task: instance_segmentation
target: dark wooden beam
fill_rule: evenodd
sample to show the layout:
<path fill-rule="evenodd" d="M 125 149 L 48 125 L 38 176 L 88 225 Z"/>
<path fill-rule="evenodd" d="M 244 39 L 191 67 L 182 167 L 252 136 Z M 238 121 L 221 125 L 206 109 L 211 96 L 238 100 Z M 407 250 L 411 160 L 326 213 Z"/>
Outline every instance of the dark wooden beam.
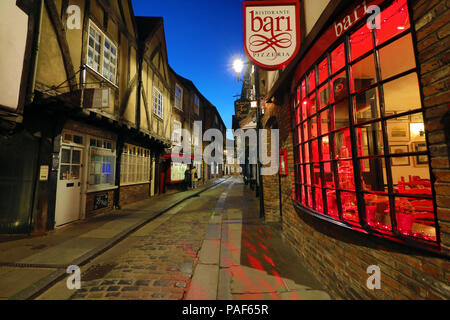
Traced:
<path fill-rule="evenodd" d="M 48 11 L 51 22 L 54 28 L 61 51 L 62 56 L 66 73 L 71 91 L 76 90 L 78 85 L 75 76 L 75 72 L 74 68 L 70 54 L 69 47 L 66 37 L 65 29 L 62 22 L 60 17 L 58 16 L 58 12 L 55 4 L 53 0 L 44 0 L 46 7 Z"/>

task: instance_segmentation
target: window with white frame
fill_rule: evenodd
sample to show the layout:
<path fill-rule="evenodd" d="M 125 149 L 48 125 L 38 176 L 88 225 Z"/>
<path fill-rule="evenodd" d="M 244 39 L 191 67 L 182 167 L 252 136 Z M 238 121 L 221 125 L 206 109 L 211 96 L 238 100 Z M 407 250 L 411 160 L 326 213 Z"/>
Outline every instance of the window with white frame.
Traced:
<path fill-rule="evenodd" d="M 180 121 L 174 120 L 173 124 L 172 141 L 176 144 L 180 144 L 181 142 L 181 133 L 182 125 Z"/>
<path fill-rule="evenodd" d="M 175 107 L 181 110 L 183 109 L 182 107 L 183 91 L 181 87 L 176 84 L 175 91 Z"/>
<path fill-rule="evenodd" d="M 89 188 L 95 187 L 108 186 L 115 186 L 115 167 L 116 153 L 113 141 L 104 139 L 96 138 L 90 138 L 89 161 L 89 175 L 88 182 Z"/>
<path fill-rule="evenodd" d="M 195 95 L 194 98 L 194 110 L 195 114 L 197 114 L 198 116 L 199 112 L 199 108 L 200 104 L 199 99 L 197 95 Z"/>
<path fill-rule="evenodd" d="M 163 107 L 164 109 L 163 100 L 163 96 L 161 92 L 155 87 L 153 89 L 153 110 L 156 115 L 161 118 L 163 118 Z"/>
<path fill-rule="evenodd" d="M 142 148 L 134 145 L 126 144 L 125 143 L 121 159 L 120 176 L 120 181 L 121 185 L 137 183 L 146 183 L 150 181 L 150 170 L 151 166 L 150 164 L 151 156 L 150 149 Z"/>
<path fill-rule="evenodd" d="M 105 36 L 106 35 L 90 21 L 89 28 L 88 46 L 87 57 L 87 65 L 92 69 L 104 77 L 111 82 L 115 84 L 116 82 L 117 58 L 117 48 L 109 38 Z"/>

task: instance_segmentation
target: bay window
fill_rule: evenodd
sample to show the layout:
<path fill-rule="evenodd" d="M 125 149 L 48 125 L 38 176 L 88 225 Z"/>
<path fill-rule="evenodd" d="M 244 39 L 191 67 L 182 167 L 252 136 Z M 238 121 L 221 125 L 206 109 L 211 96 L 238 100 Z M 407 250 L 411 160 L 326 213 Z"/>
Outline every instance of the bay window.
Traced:
<path fill-rule="evenodd" d="M 296 187 L 295 202 L 312 212 L 355 229 L 385 236 L 434 245 L 437 241 L 427 144 L 424 130 L 423 111 L 420 95 L 418 75 L 406 0 L 395 0 L 382 11 L 381 29 L 370 30 L 363 22 L 357 30 L 350 30 L 321 57 L 300 80 L 293 101 Z"/>
<path fill-rule="evenodd" d="M 92 69 L 114 84 L 116 84 L 117 56 L 117 48 L 109 38 L 105 36 L 105 34 L 90 21 L 89 26 L 89 31 L 87 49 L 87 65 Z"/>

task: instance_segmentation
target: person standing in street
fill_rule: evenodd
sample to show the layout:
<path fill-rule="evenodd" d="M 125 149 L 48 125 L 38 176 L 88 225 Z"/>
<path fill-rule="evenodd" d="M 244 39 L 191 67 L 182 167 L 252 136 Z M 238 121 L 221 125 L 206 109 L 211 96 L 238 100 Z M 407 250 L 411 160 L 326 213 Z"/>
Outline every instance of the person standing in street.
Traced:
<path fill-rule="evenodd" d="M 197 168 L 194 166 L 191 172 L 192 182 L 192 187 L 194 190 L 197 186 L 198 179 Z"/>
<path fill-rule="evenodd" d="M 191 180 L 192 182 L 190 166 L 187 166 L 186 171 L 185 169 L 184 183 L 184 187 L 187 192 L 191 186 Z"/>

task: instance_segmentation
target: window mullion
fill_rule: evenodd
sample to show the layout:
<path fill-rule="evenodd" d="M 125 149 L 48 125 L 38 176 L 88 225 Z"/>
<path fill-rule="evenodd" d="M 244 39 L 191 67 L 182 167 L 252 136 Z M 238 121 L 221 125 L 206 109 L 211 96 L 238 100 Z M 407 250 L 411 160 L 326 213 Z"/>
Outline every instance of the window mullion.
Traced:
<path fill-rule="evenodd" d="M 347 86 L 348 102 L 350 126 L 350 134 L 352 153 L 353 170 L 353 174 L 357 203 L 359 222 L 360 225 L 364 227 L 366 226 L 365 217 L 365 206 L 363 196 L 361 192 L 362 188 L 361 179 L 360 169 L 360 165 L 357 158 L 357 139 L 354 126 L 355 120 L 353 104 L 353 97 L 351 93 L 351 80 L 350 49 L 350 39 L 347 34 L 345 37 L 345 56 L 347 79 Z"/>
<path fill-rule="evenodd" d="M 384 155 L 386 171 L 386 175 L 388 187 L 389 201 L 390 215 L 392 231 L 397 234 L 397 224 L 395 214 L 395 200 L 393 196 L 394 191 L 393 188 L 393 180 L 391 164 L 391 160 L 389 151 L 389 147 L 387 127 L 387 121 L 384 116 L 385 114 L 385 107 L 384 92 L 383 85 L 380 83 L 381 79 L 381 73 L 380 66 L 379 53 L 376 48 L 374 54 L 375 63 L 375 67 L 378 85 L 378 91 L 380 103 L 379 104 L 381 110 L 380 111 L 383 140 Z M 372 33 L 373 38 L 372 38 L 374 46 L 376 45 L 376 29 Z"/>

